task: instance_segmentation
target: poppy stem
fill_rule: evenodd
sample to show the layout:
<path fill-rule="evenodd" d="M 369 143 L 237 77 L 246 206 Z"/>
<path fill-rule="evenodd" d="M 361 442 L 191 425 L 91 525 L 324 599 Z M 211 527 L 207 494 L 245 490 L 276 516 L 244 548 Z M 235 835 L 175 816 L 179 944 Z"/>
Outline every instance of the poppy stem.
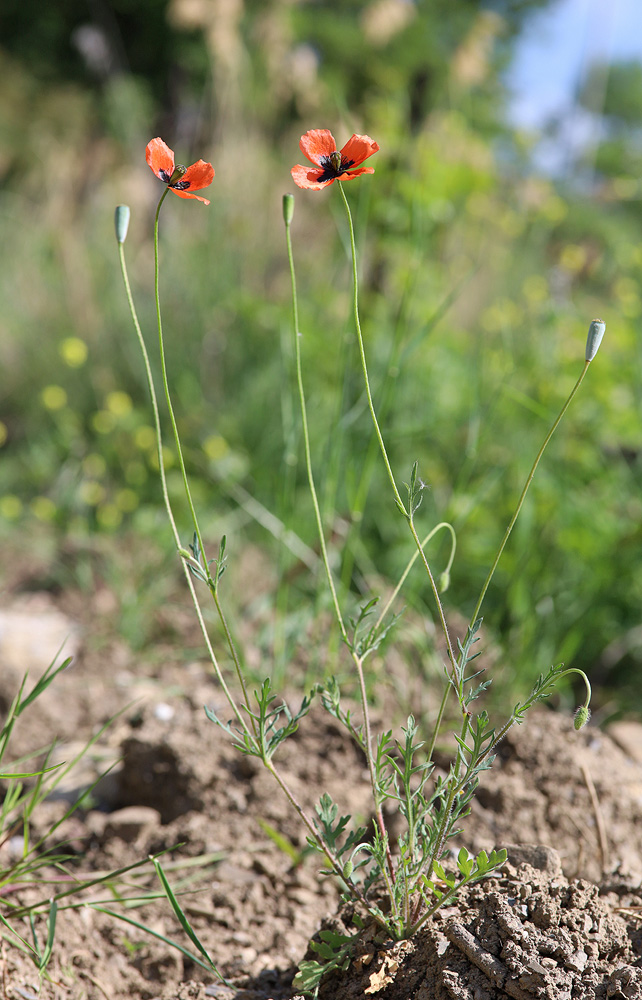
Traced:
<path fill-rule="evenodd" d="M 185 492 L 202 560 L 201 568 L 206 575 L 206 582 L 213 598 L 232 658 L 243 697 L 245 707 L 249 709 L 250 704 L 240 662 L 232 635 L 218 597 L 218 571 L 216 581 L 211 576 L 198 520 L 189 485 L 178 428 L 171 399 L 166 366 L 159 289 L 159 218 L 162 204 L 170 188 L 166 187 L 159 201 L 156 211 L 154 225 L 154 268 L 155 296 L 162 380 Z M 182 550 L 179 540 L 178 547 Z"/>
<path fill-rule="evenodd" d="M 353 283 L 353 300 L 354 314 L 361 364 L 369 410 L 397 507 L 403 512 L 418 550 L 419 555 L 427 573 L 437 608 L 441 626 L 446 642 L 448 654 L 454 679 L 456 675 L 456 661 L 438 589 L 425 554 L 424 548 L 414 525 L 412 506 L 409 502 L 408 510 L 402 501 L 397 487 L 376 415 L 370 387 L 365 351 L 360 321 L 358 297 L 358 271 L 353 221 L 348 201 L 343 189 L 343 185 L 340 180 L 338 185 L 341 192 L 348 223 L 352 261 Z"/>
<path fill-rule="evenodd" d="M 519 499 L 515 510 L 505 532 L 479 596 L 478 600 L 470 620 L 471 627 L 477 621 L 483 601 L 508 539 L 520 512 L 540 461 L 555 431 L 559 425 L 578 390 L 587 372 L 590 362 L 586 360 L 583 369 L 561 410 L 551 427 L 534 461 Z"/>
<path fill-rule="evenodd" d="M 178 553 L 183 550 L 169 497 L 163 452 L 162 435 L 157 397 L 148 353 L 141 329 L 131 290 L 124 252 L 124 243 L 118 242 L 118 248 L 122 275 L 130 311 L 143 359 L 146 377 L 151 399 L 156 437 L 160 477 L 164 504 Z M 244 731 L 248 731 L 247 725 L 224 679 L 207 630 L 191 573 L 185 559 L 181 557 L 181 561 L 198 620 L 213 667 L 224 694 L 231 708 Z"/>
<path fill-rule="evenodd" d="M 372 739 L 366 688 L 362 657 L 357 654 L 349 639 L 341 611 L 327 552 L 321 513 L 313 474 L 306 405 L 302 374 L 297 289 L 291 237 L 291 216 L 284 215 L 287 248 L 292 290 L 297 385 L 301 414 L 306 466 L 309 487 L 312 499 L 320 547 L 336 616 L 343 641 L 351 650 L 351 654 L 357 671 L 362 709 L 364 728 L 364 742 L 375 807 L 377 824 L 381 835 L 387 843 L 388 839 L 378 794 L 374 761 L 372 753 Z M 392 857 L 388 847 L 387 857 L 391 875 L 394 875 Z"/>
<path fill-rule="evenodd" d="M 291 279 L 294 331 L 296 374 L 302 425 L 306 467 L 309 488 L 312 500 L 320 548 L 336 616 L 343 640 L 348 644 L 348 637 L 338 599 L 328 556 L 321 513 L 315 483 L 312 465 L 306 402 L 303 383 L 301 356 L 297 289 L 291 235 L 291 221 L 286 220 L 285 225 L 287 252 Z"/>
<path fill-rule="evenodd" d="M 586 374 L 590 361 L 586 360 L 580 375 L 562 408 L 547 434 L 531 468 L 514 512 L 503 536 L 493 562 L 483 585 L 469 623 L 469 631 L 477 623 L 482 604 L 499 562 L 522 507 L 540 461 L 555 431 L 559 425 L 578 390 Z M 431 754 L 452 686 L 448 685 L 445 690 L 441 702 L 430 748 Z"/>

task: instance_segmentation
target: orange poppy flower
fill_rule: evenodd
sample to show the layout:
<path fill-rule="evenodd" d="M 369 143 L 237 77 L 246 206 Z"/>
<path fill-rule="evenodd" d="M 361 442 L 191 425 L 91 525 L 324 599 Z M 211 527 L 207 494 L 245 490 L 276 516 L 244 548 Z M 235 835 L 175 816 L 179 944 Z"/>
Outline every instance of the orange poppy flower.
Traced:
<path fill-rule="evenodd" d="M 161 138 L 153 138 L 146 147 L 146 161 L 156 176 L 181 198 L 196 198 L 208 206 L 210 201 L 191 192 L 211 185 L 215 173 L 214 169 L 210 163 L 200 159 L 189 167 L 175 164 L 174 153 Z"/>
<path fill-rule="evenodd" d="M 336 141 L 328 129 L 313 129 L 302 135 L 299 145 L 302 152 L 315 166 L 315 170 L 303 165 L 297 165 L 292 168 L 291 174 L 295 183 L 302 188 L 319 190 L 330 185 L 336 180 L 349 180 L 362 174 L 375 172 L 373 168 L 358 166 L 366 159 L 379 150 L 379 145 L 367 135 L 353 135 L 339 152 L 337 148 Z"/>

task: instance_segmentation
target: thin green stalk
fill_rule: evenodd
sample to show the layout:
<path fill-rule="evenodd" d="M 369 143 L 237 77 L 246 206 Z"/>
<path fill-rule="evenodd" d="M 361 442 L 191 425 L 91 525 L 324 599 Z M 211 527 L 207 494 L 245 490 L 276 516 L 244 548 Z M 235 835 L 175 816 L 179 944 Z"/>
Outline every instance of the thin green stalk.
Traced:
<path fill-rule="evenodd" d="M 305 396 L 303 383 L 301 357 L 297 288 L 291 237 L 291 216 L 284 212 L 287 250 L 291 278 L 297 384 L 301 414 L 307 477 L 312 500 L 321 552 L 335 612 L 343 640 L 350 649 L 351 646 L 339 604 L 326 546 L 323 525 L 313 473 Z M 372 741 L 366 687 L 362 660 L 352 648 L 351 653 L 357 672 L 362 708 L 364 728 L 364 741 L 377 822 L 382 838 L 388 839 L 380 803 L 377 796 L 375 767 L 372 752 Z M 391 872 L 393 871 L 391 854 L 388 848 L 388 856 Z"/>
<path fill-rule="evenodd" d="M 427 751 L 426 760 L 432 761 L 435 746 L 441 727 L 443 717 L 451 688 L 450 683 L 447 683 L 444 689 L 436 720 L 432 728 L 432 736 Z"/>
<path fill-rule="evenodd" d="M 443 633 L 446 639 L 448 655 L 454 675 L 456 671 L 456 660 L 449 633 L 442 604 L 436 583 L 414 524 L 412 513 L 408 519 L 409 526 L 417 547 L 419 555 L 428 576 L 436 603 Z"/>
<path fill-rule="evenodd" d="M 354 229 L 350 207 L 341 182 L 338 183 L 346 213 L 349 231 L 352 262 L 353 282 L 353 308 L 363 377 L 370 414 L 397 507 L 404 513 L 428 576 L 438 612 L 442 629 L 446 640 L 449 658 L 454 671 L 456 662 L 439 593 L 412 519 L 412 511 L 408 510 L 401 499 L 394 477 L 374 407 L 370 385 L 359 313 L 358 292 L 358 272 Z"/>
<path fill-rule="evenodd" d="M 286 219 L 285 226 L 287 250 L 291 280 L 293 313 L 297 386 L 301 415 L 307 477 L 313 506 L 320 548 L 336 617 L 343 640 L 348 644 L 348 637 L 338 599 L 328 556 L 321 513 L 313 474 L 306 404 L 303 384 L 300 341 L 297 289 L 291 235 L 291 222 Z"/>
<path fill-rule="evenodd" d="M 426 871 L 426 878 L 431 879 L 435 864 L 439 862 L 446 840 L 455 799 L 459 785 L 458 781 L 461 763 L 463 762 L 462 748 L 458 745 L 454 774 L 454 780 L 449 793 L 443 818 L 435 841 L 435 845 L 431 853 Z M 469 725 L 469 717 L 466 713 L 463 720 L 460 736 L 461 743 L 465 742 Z"/>
<path fill-rule="evenodd" d="M 208 587 L 213 597 L 219 617 L 236 671 L 238 681 L 242 691 L 245 706 L 249 708 L 249 700 L 240 662 L 227 621 L 217 596 L 217 582 L 211 576 L 198 520 L 189 485 L 178 428 L 172 403 L 166 367 L 159 287 L 159 219 L 161 207 L 170 188 L 166 188 L 159 201 L 154 219 L 154 276 L 155 298 L 162 380 L 185 492 L 201 554 Z"/>
<path fill-rule="evenodd" d="M 416 551 L 411 557 L 406 566 L 403 573 L 394 589 L 380 613 L 374 628 L 375 632 L 378 629 L 393 604 L 419 555 L 419 551 Z M 451 533 L 451 550 L 447 565 L 443 573 L 449 576 L 456 550 L 456 535 L 452 525 L 448 522 L 440 522 L 427 534 L 421 543 L 423 549 L 439 530 L 446 529 Z"/>
<path fill-rule="evenodd" d="M 514 512 L 503 537 L 483 586 L 481 592 L 470 620 L 469 627 L 472 628 L 478 619 L 482 604 L 511 532 L 515 524 L 520 512 L 540 461 L 554 433 L 564 416 L 579 388 L 585 376 L 590 362 L 586 360 L 583 369 L 561 410 L 551 427 L 535 459 L 528 476 Z M 449 684 L 444 691 L 429 750 L 429 760 L 433 751 L 451 688 Z"/>
<path fill-rule="evenodd" d="M 539 463 L 547 446 L 576 394 L 585 376 L 590 363 L 586 360 L 583 369 L 560 412 L 550 429 L 535 459 L 521 494 L 516 508 L 503 537 L 490 570 L 482 588 L 480 595 L 470 620 L 471 628 L 478 619 L 481 606 L 504 549 L 523 504 Z"/>
<path fill-rule="evenodd" d="M 352 261 L 353 283 L 353 303 L 355 320 L 361 364 L 369 410 L 395 500 L 400 510 L 405 510 L 405 506 L 398 491 L 381 432 L 374 407 L 370 386 L 360 321 L 358 301 L 358 274 L 354 228 L 350 208 L 341 182 L 338 183 L 345 209 L 348 223 Z"/>
<path fill-rule="evenodd" d="M 340 861 L 335 858 L 323 841 L 319 833 L 292 791 L 274 765 L 271 759 L 265 758 L 263 762 L 278 784 L 308 830 L 312 838 L 326 858 L 338 877 L 343 880 L 343 871 Z M 359 887 L 349 882 L 350 893 L 369 911 L 370 909 L 368 902 Z"/>
<path fill-rule="evenodd" d="M 147 350 L 141 329 L 131 291 L 125 259 L 123 242 L 118 242 L 119 255 L 122 275 L 129 307 L 144 363 L 146 377 L 151 399 L 156 437 L 160 477 L 164 504 L 178 553 L 183 551 L 168 493 L 162 443 L 162 435 L 158 405 L 155 387 Z M 180 558 L 203 637 L 219 683 L 236 717 L 243 729 L 247 731 L 247 725 L 233 697 L 226 684 L 210 639 L 193 582 L 192 575 L 184 558 Z"/>

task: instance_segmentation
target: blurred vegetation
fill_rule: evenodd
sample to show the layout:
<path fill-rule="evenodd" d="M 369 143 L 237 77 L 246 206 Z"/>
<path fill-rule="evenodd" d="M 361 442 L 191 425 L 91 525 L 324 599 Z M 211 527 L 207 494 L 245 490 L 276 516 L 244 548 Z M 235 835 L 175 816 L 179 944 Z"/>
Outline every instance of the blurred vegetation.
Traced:
<path fill-rule="evenodd" d="M 112 223 L 115 204 L 130 203 L 133 217 L 126 252 L 148 346 L 155 353 L 152 222 L 160 186 L 143 161 L 146 142 L 161 134 L 184 163 L 203 156 L 217 168 L 209 208 L 168 198 L 161 219 L 161 287 L 170 374 L 197 496 L 213 546 L 225 531 L 239 619 L 255 612 L 264 625 L 265 658 L 282 670 L 324 602 L 323 587 L 277 539 L 274 517 L 315 548 L 293 391 L 291 309 L 280 205 L 303 130 L 330 126 L 341 145 L 353 131 L 372 134 L 380 144 L 374 175 L 349 186 L 360 250 L 362 318 L 375 396 L 397 480 L 407 480 L 414 460 L 429 487 L 421 513 L 426 533 L 437 520 L 451 520 L 460 540 L 446 607 L 469 614 L 542 438 L 581 369 L 588 322 L 597 314 L 607 321 L 607 337 L 571 412 L 553 440 L 487 598 L 484 613 L 502 652 L 501 681 L 513 697 L 554 661 L 583 668 L 600 687 L 604 712 L 640 705 L 642 572 L 641 393 L 642 249 L 640 245 L 641 68 L 594 69 L 605 96 L 602 144 L 558 181 L 533 172 L 533 138 L 507 126 L 502 73 L 529 12 L 545 2 L 358 0 L 69 0 L 46 9 L 39 0 L 5 0 L 0 11 L 0 217 L 7 252 L 0 275 L 0 355 L 4 386 L 0 428 L 0 539 L 20 547 L 24 585 L 91 586 L 99 573 L 120 595 L 119 626 L 134 647 L 154 642 L 161 575 L 175 565 L 161 508 L 149 404 L 119 274 Z M 357 366 L 345 226 L 336 190 L 297 194 L 293 229 L 314 456 L 334 558 L 347 600 L 356 603 L 400 575 L 412 550 L 377 457 Z M 240 554 L 250 542 L 265 548 L 273 564 L 277 611 L 246 607 Z M 407 602 L 428 622 L 431 598 L 418 569 L 411 579 Z M 51 552 L 46 575 L 30 580 L 29 551 L 34 544 Z M 589 115 L 599 113 L 590 79 L 582 99 Z M 430 553 L 437 573 L 448 556 L 445 542 Z M 4 577 L 21 574 L 13 560 Z"/>

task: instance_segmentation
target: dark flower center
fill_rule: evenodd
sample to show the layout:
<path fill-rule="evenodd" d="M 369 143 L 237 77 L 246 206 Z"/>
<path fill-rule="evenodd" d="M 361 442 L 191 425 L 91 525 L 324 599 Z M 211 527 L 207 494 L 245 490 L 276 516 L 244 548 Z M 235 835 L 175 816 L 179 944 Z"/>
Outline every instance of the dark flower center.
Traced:
<path fill-rule="evenodd" d="M 347 159 L 336 151 L 330 154 L 325 154 L 320 157 L 320 163 L 322 170 L 322 174 L 316 179 L 319 183 L 339 177 L 347 171 L 354 164 L 354 160 Z"/>

